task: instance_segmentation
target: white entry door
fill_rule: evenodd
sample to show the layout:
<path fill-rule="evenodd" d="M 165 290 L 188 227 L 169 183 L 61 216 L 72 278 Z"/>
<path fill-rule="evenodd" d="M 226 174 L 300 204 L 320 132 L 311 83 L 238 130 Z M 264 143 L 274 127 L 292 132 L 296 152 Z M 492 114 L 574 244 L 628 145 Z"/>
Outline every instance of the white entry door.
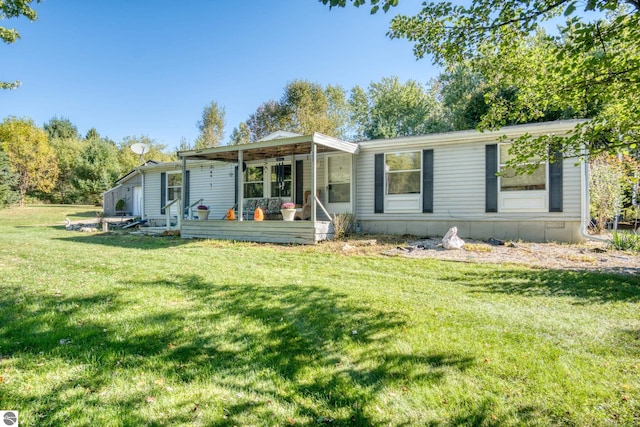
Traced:
<path fill-rule="evenodd" d="M 340 154 L 338 155 L 328 155 L 326 163 L 326 196 L 325 201 L 328 212 L 332 214 L 338 213 L 351 212 L 351 170 L 352 156 L 349 154 Z"/>
<path fill-rule="evenodd" d="M 142 200 L 143 194 L 141 186 L 133 186 L 132 196 L 133 200 L 132 201 L 132 213 L 134 216 L 138 216 L 142 215 Z"/>

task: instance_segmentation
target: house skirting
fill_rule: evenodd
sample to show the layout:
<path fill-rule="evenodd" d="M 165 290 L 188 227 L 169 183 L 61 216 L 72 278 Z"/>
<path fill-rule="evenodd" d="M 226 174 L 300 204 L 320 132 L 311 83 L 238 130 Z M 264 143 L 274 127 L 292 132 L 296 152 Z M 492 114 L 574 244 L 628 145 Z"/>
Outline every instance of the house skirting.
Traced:
<path fill-rule="evenodd" d="M 580 220 L 520 220 L 516 221 L 500 220 L 484 220 L 470 221 L 452 220 L 394 221 L 382 220 L 358 220 L 362 231 L 373 234 L 412 235 L 422 237 L 442 236 L 452 227 L 457 227 L 459 237 L 481 240 L 491 238 L 505 240 L 520 240 L 536 242 L 557 242 L 578 243 L 584 240 L 581 235 L 580 228 Z"/>
<path fill-rule="evenodd" d="M 183 220 L 181 226 L 181 237 L 186 238 L 198 238 L 269 243 L 298 244 L 314 244 L 320 241 L 333 238 L 333 229 L 331 223 L 327 221 L 318 221 L 314 223 L 310 221 L 242 221 L 208 220 L 204 221 L 194 220 Z"/>

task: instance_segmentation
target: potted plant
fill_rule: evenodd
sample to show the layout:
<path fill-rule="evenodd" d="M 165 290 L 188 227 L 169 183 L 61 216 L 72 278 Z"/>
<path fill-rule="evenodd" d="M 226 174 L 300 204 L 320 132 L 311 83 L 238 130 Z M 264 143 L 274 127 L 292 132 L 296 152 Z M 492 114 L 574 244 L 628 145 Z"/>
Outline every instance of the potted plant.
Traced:
<path fill-rule="evenodd" d="M 204 205 L 200 205 L 198 206 L 197 207 L 198 219 L 201 220 L 206 220 L 208 219 L 209 211 L 208 206 Z"/>
<path fill-rule="evenodd" d="M 119 199 L 116 204 L 115 207 L 116 215 L 123 215 L 124 217 L 125 211 L 125 200 L 123 199 Z"/>
<path fill-rule="evenodd" d="M 284 221 L 293 221 L 295 217 L 296 210 L 295 208 L 295 204 L 291 202 L 286 202 L 281 205 L 280 210 L 282 217 Z"/>

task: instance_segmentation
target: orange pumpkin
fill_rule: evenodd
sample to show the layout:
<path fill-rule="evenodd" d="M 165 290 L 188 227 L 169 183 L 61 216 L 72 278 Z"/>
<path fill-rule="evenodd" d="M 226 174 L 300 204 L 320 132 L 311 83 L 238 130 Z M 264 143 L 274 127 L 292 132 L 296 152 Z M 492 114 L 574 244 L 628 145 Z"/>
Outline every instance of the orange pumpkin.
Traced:
<path fill-rule="evenodd" d="M 257 221 L 263 221 L 264 219 L 264 214 L 263 210 L 259 207 L 255 209 L 254 214 L 254 220 Z"/>
<path fill-rule="evenodd" d="M 233 208 L 231 208 L 227 210 L 226 216 L 226 220 L 231 220 L 229 221 L 235 220 L 235 213 Z"/>

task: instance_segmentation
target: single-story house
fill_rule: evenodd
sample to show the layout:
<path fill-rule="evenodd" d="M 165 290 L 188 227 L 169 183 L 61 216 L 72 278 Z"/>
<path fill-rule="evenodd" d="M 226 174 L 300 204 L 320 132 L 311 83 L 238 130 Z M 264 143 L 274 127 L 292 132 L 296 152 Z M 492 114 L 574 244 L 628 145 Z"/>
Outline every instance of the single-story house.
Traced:
<path fill-rule="evenodd" d="M 143 212 L 143 176 L 139 168 L 135 168 L 117 180 L 115 186 L 102 194 L 103 200 L 103 210 L 104 216 L 110 217 L 118 215 L 127 216 L 141 216 Z M 145 165 L 154 165 L 158 162 L 150 161 Z"/>
<path fill-rule="evenodd" d="M 135 169 L 143 178 L 143 217 L 158 225 L 169 223 L 179 228 L 183 237 L 191 237 L 285 243 L 312 243 L 332 237 L 332 215 L 347 212 L 354 214 L 358 229 L 364 232 L 424 236 L 442 236 L 455 225 L 461 238 L 487 238 L 574 242 L 583 240 L 583 228 L 588 218 L 588 195 L 586 167 L 572 159 L 541 163 L 532 175 L 516 175 L 504 165 L 508 159 L 509 139 L 526 134 L 564 136 L 573 129 L 578 121 L 570 120 L 505 127 L 495 132 L 464 131 L 352 143 L 316 133 L 305 136 L 281 132 L 252 144 L 218 147 L 180 152 L 178 162 L 151 164 Z M 300 210 L 306 200 L 305 195 L 312 195 L 307 217 L 299 221 L 281 221 L 278 213 L 280 204 L 292 201 Z M 203 222 L 194 212 L 196 204 L 209 206 L 209 218 Z M 255 206 L 261 206 L 267 213 L 265 221 L 252 221 Z M 235 209 L 235 221 L 224 220 L 228 209 Z"/>

